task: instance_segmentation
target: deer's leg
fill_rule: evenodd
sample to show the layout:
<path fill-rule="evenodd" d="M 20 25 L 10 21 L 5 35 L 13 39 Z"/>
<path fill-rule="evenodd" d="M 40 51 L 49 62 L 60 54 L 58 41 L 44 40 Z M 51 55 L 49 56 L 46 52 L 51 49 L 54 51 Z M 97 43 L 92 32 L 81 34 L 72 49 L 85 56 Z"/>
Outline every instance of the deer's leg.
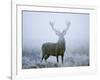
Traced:
<path fill-rule="evenodd" d="M 63 54 L 61 57 L 62 59 L 62 64 L 63 62 L 63 56 L 64 58 Z"/>
<path fill-rule="evenodd" d="M 58 57 L 59 56 L 56 56 L 57 60 L 57 64 L 59 62 Z"/>
<path fill-rule="evenodd" d="M 41 61 L 41 63 L 43 59 L 45 55 L 43 55 Z"/>
<path fill-rule="evenodd" d="M 45 60 L 47 60 L 49 56 L 50 55 L 46 55 L 45 58 Z"/>

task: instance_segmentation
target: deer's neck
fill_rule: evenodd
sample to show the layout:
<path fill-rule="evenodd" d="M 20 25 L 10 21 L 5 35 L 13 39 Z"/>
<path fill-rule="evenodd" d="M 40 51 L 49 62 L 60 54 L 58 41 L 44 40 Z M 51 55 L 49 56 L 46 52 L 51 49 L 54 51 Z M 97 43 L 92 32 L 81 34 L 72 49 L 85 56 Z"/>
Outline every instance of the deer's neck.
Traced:
<path fill-rule="evenodd" d="M 59 38 L 58 43 L 58 44 L 61 48 L 65 49 L 65 39 L 63 38 Z"/>

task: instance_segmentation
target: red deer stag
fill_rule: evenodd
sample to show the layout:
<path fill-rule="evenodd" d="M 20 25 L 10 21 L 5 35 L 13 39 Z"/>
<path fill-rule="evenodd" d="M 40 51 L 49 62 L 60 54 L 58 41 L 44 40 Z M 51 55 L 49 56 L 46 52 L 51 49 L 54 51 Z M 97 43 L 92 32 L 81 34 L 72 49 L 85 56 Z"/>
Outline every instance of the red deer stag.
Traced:
<path fill-rule="evenodd" d="M 50 56 L 55 56 L 57 59 L 57 64 L 59 62 L 58 59 L 59 55 L 60 57 L 61 55 L 62 61 L 63 64 L 63 60 L 65 49 L 66 49 L 64 36 L 68 30 L 70 25 L 70 22 L 68 22 L 66 23 L 67 27 L 61 32 L 55 29 L 54 26 L 54 22 L 50 22 L 50 26 L 51 26 L 53 30 L 59 38 L 57 42 L 58 43 L 52 43 L 48 42 L 43 44 L 42 47 L 42 56 L 41 63 L 43 59 L 47 60 L 49 57 Z"/>

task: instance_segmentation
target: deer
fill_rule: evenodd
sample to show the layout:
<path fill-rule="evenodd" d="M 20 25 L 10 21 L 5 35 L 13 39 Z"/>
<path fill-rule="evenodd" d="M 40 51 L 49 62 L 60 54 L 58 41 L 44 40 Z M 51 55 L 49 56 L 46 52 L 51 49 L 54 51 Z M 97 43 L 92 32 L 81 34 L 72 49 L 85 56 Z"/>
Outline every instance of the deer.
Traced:
<path fill-rule="evenodd" d="M 55 56 L 57 60 L 57 64 L 59 62 L 58 57 L 61 56 L 62 64 L 63 62 L 64 55 L 66 48 L 66 47 L 65 43 L 66 45 L 65 41 L 66 42 L 64 37 L 68 30 L 70 26 L 70 22 L 68 22 L 70 21 L 66 22 L 66 28 L 61 32 L 58 30 L 54 28 L 54 24 L 56 23 L 50 21 L 50 23 L 49 23 L 52 29 L 58 37 L 58 41 L 55 43 L 47 42 L 43 44 L 41 48 L 42 50 L 42 54 L 41 63 L 44 58 L 45 60 L 45 61 L 51 56 Z"/>

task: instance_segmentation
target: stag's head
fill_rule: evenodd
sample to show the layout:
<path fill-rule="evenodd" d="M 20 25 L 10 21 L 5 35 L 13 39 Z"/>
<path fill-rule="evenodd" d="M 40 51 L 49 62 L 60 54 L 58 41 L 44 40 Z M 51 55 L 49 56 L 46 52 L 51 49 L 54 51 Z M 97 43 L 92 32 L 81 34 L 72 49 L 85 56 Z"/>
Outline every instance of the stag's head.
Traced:
<path fill-rule="evenodd" d="M 61 32 L 58 30 L 54 28 L 55 23 L 54 22 L 50 22 L 50 26 L 51 26 L 53 30 L 59 38 L 63 38 L 64 36 L 67 32 L 69 28 L 71 23 L 68 21 L 66 23 L 66 28 Z"/>

